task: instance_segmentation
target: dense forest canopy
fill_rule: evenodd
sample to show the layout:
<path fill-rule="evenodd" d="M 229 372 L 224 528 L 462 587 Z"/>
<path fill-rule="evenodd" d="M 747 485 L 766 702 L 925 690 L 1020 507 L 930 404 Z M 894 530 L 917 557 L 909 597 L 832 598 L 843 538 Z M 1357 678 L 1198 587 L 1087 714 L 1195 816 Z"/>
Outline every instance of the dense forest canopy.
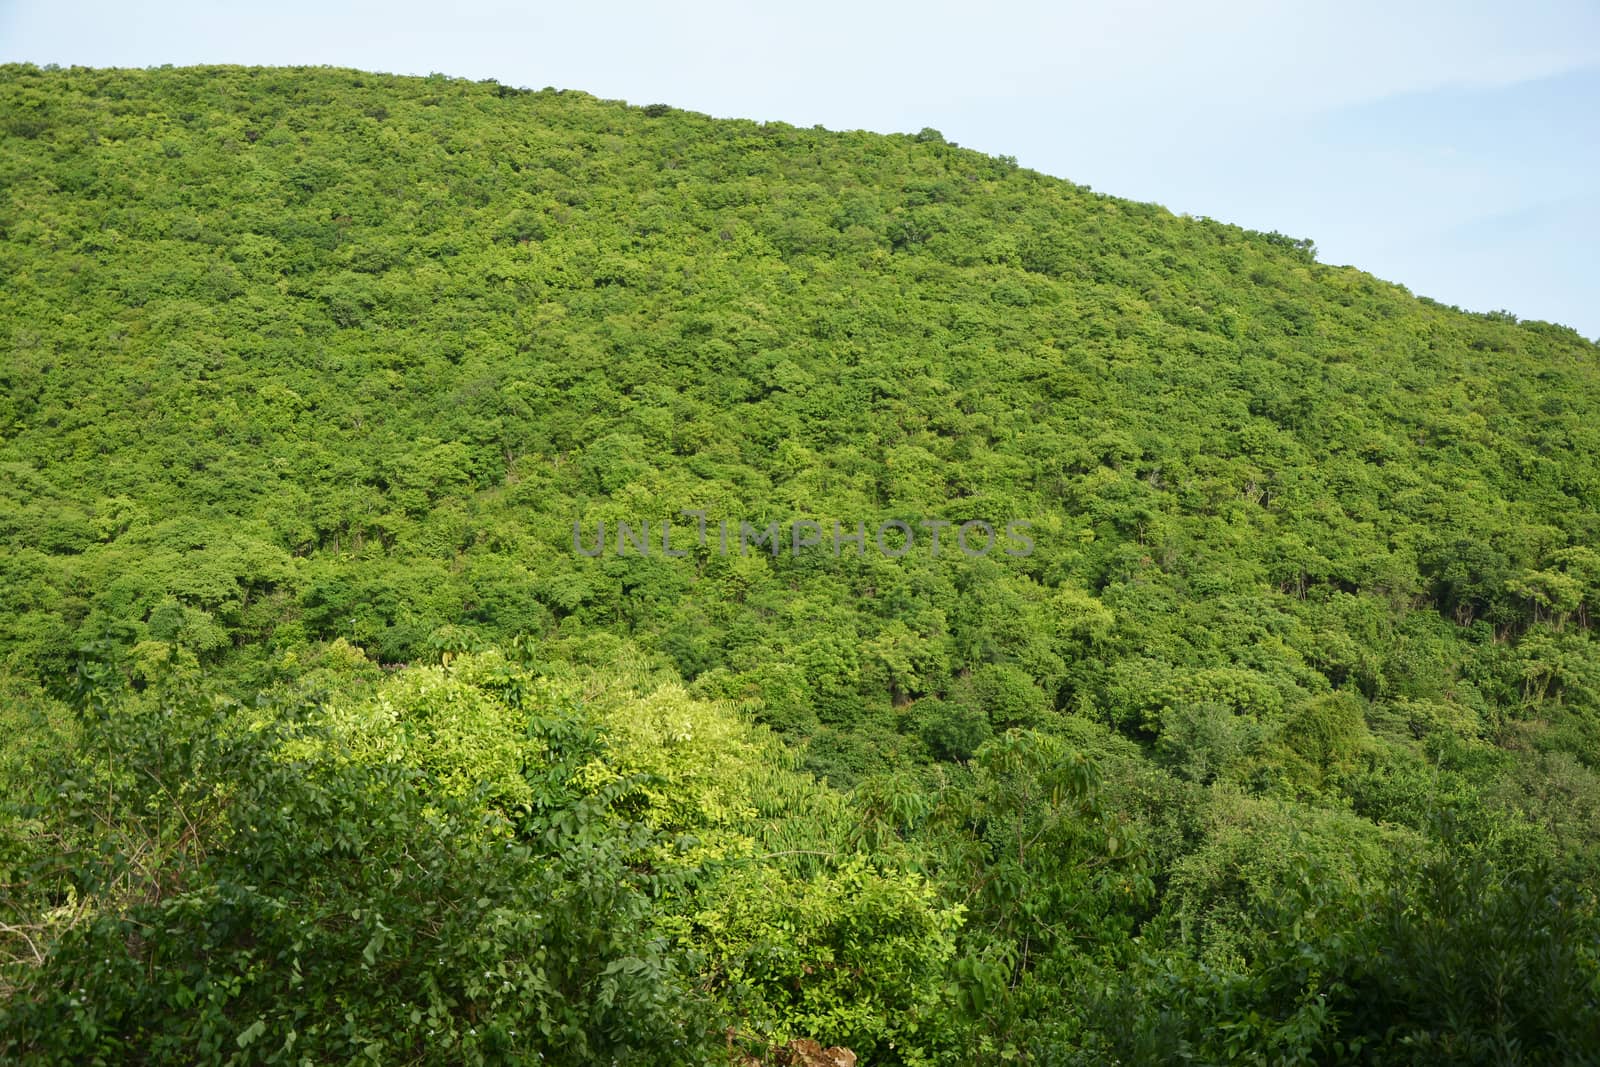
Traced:
<path fill-rule="evenodd" d="M 1565 327 L 1450 309 L 1317 255 L 1311 243 L 1118 199 L 920 134 L 835 133 L 481 82 L 316 69 L 71 70 L 0 66 L 0 540 L 0 1057 L 33 1061 L 784 1062 L 808 1040 L 850 1048 L 866 1064 L 1133 1062 L 1591 1062 L 1600 1058 L 1600 549 L 1600 348 Z M 957 550 L 958 529 L 990 523 L 994 551 Z"/>

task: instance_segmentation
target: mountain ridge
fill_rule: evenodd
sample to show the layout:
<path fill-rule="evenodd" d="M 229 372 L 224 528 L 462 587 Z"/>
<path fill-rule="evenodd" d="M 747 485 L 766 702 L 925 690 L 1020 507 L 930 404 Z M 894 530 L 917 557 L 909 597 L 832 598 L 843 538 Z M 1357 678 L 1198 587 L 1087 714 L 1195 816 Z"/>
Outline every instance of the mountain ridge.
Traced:
<path fill-rule="evenodd" d="M 0 315 L 10 342 L 0 373 L 0 778 L 9 783 L 6 921 L 0 1051 L 37 1058 L 183 1055 L 204 1048 L 459 1060 L 545 1053 L 708 1063 L 810 1040 L 903 1064 L 1260 1057 L 1387 1062 L 1490 1059 L 1515 1043 L 1554 1063 L 1599 1049 L 1590 880 L 1600 860 L 1600 348 L 1566 327 L 1452 310 L 1354 269 L 1317 263 L 1312 243 L 1128 202 L 918 133 L 829 132 L 470 81 L 318 68 L 47 69 L 0 66 Z M 995 551 L 924 550 L 923 534 L 976 519 L 992 525 Z M 619 551 L 618 532 L 668 520 L 673 553 Z M 306 944 L 321 968 L 309 1009 L 294 1007 Z M 420 855 L 426 893 L 387 878 Z M 830 521 L 862 534 L 858 552 L 826 542 Z M 531 964 L 542 937 L 563 947 L 546 975 Z M 439 949 L 400 952 L 389 929 Z M 511 995 L 475 977 L 503 967 Z M 1004 552 L 1019 522 L 1030 551 Z"/>

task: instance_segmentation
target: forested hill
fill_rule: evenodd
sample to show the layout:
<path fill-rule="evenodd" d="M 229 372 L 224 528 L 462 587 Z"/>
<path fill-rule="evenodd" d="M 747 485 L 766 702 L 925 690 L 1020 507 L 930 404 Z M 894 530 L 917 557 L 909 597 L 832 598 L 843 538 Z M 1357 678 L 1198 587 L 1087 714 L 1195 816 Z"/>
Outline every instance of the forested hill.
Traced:
<path fill-rule="evenodd" d="M 1352 268 L 1318 263 L 1312 244 L 1115 198 L 920 134 L 839 133 L 478 82 L 317 69 L 64 70 L 0 66 L 0 775 L 9 783 L 0 849 L 0 1053 L 11 1057 L 470 1060 L 721 1062 L 802 1038 L 849 1046 L 872 1064 L 1158 1060 L 1572 1062 L 1600 1056 L 1595 880 L 1600 868 L 1600 348 L 1566 327 L 1445 307 Z"/>

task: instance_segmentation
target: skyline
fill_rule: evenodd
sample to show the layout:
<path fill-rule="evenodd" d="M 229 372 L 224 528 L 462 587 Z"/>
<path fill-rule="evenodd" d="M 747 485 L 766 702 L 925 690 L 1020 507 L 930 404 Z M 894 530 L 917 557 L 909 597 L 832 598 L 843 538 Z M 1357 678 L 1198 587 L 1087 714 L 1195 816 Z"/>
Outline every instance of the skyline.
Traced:
<path fill-rule="evenodd" d="M 468 5 L 445 18 L 420 4 L 315 5 L 293 0 L 264 13 L 177 2 L 141 12 L 98 2 L 72 11 L 35 3 L 0 4 L 0 61 L 140 67 L 170 64 L 332 65 L 401 74 L 441 73 L 520 86 L 575 89 L 635 104 L 663 103 L 716 116 L 891 133 L 935 127 L 949 140 L 1115 196 L 1160 204 L 1172 211 L 1313 240 L 1324 263 L 1354 266 L 1445 304 L 1558 322 L 1600 339 L 1599 210 L 1588 195 L 1600 158 L 1600 12 L 1582 3 L 1542 2 L 1508 14 L 1484 4 L 1315 4 L 1290 12 L 1265 3 L 1181 4 L 1164 0 L 1101 8 L 1004 3 L 977 14 L 953 4 L 857 7 L 830 0 L 799 15 L 718 2 L 683 13 L 629 3 L 594 12 L 498 3 Z"/>

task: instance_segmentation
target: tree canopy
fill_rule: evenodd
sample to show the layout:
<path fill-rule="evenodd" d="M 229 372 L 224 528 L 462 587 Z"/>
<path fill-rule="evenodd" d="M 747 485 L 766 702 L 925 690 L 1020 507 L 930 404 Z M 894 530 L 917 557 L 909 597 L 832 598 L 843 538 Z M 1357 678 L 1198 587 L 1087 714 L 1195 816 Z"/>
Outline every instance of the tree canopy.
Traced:
<path fill-rule="evenodd" d="M 1174 1062 L 1580 1062 L 1600 1057 L 1600 644 L 1600 348 L 1565 327 L 1445 307 L 1353 268 L 1319 263 L 1313 243 L 1114 198 L 921 133 L 836 132 L 627 105 L 577 92 L 319 68 L 48 69 L 0 65 L 0 783 L 0 1056 L 27 1061 L 778 1062 L 799 1038 L 851 1048 L 869 1064 Z"/>

